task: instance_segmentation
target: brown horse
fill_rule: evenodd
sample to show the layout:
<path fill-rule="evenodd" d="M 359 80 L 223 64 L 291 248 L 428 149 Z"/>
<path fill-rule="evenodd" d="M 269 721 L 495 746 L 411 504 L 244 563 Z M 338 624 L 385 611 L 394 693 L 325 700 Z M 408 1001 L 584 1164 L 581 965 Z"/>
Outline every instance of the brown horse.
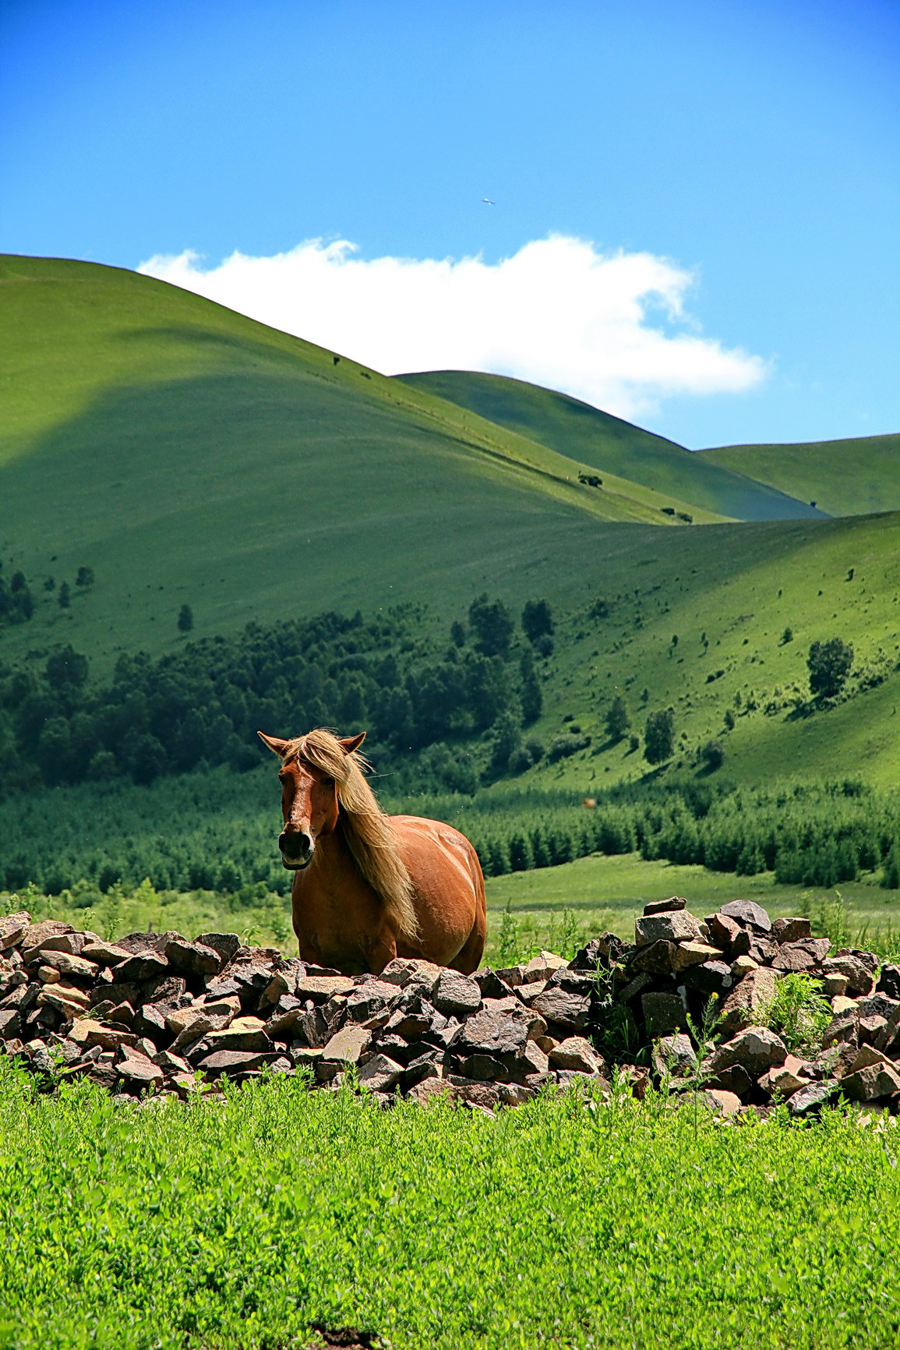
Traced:
<path fill-rule="evenodd" d="M 292 893 L 293 925 L 301 958 L 348 973 L 379 972 L 396 956 L 422 958 L 469 974 L 477 968 L 485 946 L 486 908 L 482 871 L 474 848 L 462 834 L 442 822 L 410 816 L 386 816 L 361 772 L 368 764 L 357 752 L 366 733 L 342 740 L 320 728 L 298 738 L 287 740 L 258 733 L 266 746 L 280 757 L 284 828 L 278 840 L 284 866 L 295 871 Z"/>

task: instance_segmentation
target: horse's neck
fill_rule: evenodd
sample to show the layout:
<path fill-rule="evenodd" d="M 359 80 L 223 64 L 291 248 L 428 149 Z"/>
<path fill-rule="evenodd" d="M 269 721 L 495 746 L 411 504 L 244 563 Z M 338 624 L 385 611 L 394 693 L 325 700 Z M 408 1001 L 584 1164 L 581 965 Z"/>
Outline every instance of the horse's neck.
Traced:
<path fill-rule="evenodd" d="M 340 817 L 334 830 L 319 835 L 314 856 L 319 868 L 326 869 L 330 872 L 345 874 L 351 873 L 362 881 L 360 870 L 349 845 L 343 821 Z"/>

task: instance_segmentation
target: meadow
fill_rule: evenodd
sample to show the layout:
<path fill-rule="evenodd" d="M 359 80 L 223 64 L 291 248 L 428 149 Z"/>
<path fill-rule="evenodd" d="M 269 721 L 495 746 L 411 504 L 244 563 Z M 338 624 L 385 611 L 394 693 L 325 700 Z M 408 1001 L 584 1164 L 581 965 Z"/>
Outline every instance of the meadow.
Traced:
<path fill-rule="evenodd" d="M 0 1062 L 0 1207 L 6 1218 L 0 1265 L 0 1345 L 9 1350 L 269 1350 L 312 1343 L 314 1326 L 361 1328 L 398 1350 L 574 1348 L 791 1346 L 791 1350 L 876 1350 L 898 1344 L 900 1307 L 892 1257 L 900 1234 L 900 1184 L 894 1136 L 834 1110 L 813 1127 L 792 1125 L 780 1116 L 724 1128 L 691 1103 L 676 1111 L 663 1095 L 639 1105 L 617 1090 L 608 1103 L 549 1095 L 493 1118 L 444 1107 L 401 1105 L 383 1112 L 349 1090 L 308 1095 L 297 1080 L 266 1081 L 230 1091 L 225 1101 L 119 1106 L 100 1090 L 78 1085 L 41 1098 L 8 1064 Z"/>

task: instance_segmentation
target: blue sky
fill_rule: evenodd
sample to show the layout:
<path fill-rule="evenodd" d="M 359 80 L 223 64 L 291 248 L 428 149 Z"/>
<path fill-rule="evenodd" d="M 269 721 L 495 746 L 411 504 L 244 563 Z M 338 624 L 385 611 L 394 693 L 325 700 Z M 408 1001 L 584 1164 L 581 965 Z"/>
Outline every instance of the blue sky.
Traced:
<path fill-rule="evenodd" d="M 297 294 L 296 330 L 323 342 L 335 286 L 344 298 L 338 346 L 382 368 L 411 366 L 409 336 L 421 332 L 421 350 L 456 364 L 483 364 L 568 385 L 691 447 L 744 441 L 830 438 L 900 431 L 900 268 L 900 7 L 885 0 L 789 0 L 572 3 L 501 0 L 398 3 L 160 0 L 6 0 L 0 11 L 0 251 L 76 257 L 128 267 L 193 251 L 203 260 L 180 270 L 185 281 L 232 303 L 258 286 L 262 317 L 278 292 Z M 481 259 L 481 270 L 375 269 L 397 279 L 399 301 L 391 334 L 391 295 L 362 264 L 385 260 Z M 630 267 L 617 321 L 584 308 Z M 515 284 L 534 297 L 532 324 L 502 320 Z M 248 260 L 290 255 L 283 267 L 219 269 L 236 250 Z M 348 240 L 358 251 L 322 264 L 322 247 Z M 473 297 L 472 346 L 462 330 L 462 293 Z M 302 300 L 312 272 L 319 278 L 318 309 Z M 556 235 L 567 248 L 521 251 Z M 617 383 L 604 367 L 627 348 Z M 297 258 L 297 245 L 324 241 Z"/>

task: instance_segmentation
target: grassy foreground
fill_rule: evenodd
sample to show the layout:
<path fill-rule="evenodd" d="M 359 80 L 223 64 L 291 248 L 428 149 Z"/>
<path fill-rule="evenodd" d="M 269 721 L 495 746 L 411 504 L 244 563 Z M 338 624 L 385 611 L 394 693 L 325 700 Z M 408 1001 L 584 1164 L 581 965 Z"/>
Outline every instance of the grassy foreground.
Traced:
<path fill-rule="evenodd" d="M 899 1344 L 900 1302 L 893 1257 L 900 1234 L 900 1184 L 893 1137 L 834 1112 L 812 1129 L 772 1121 L 722 1128 L 689 1107 L 673 1113 L 661 1100 L 641 1107 L 615 1094 L 609 1106 L 551 1097 L 493 1117 L 408 1104 L 385 1113 L 346 1092 L 309 1094 L 289 1079 L 237 1089 L 226 1103 L 120 1108 L 99 1090 L 80 1087 L 39 1099 L 4 1066 L 0 1086 L 0 1200 L 6 1237 L 0 1252 L 0 1345 L 18 1350 L 233 1348 L 307 1345 L 312 1324 L 364 1328 L 388 1339 L 395 1350 L 537 1347 L 863 1347 L 867 1350 Z"/>

